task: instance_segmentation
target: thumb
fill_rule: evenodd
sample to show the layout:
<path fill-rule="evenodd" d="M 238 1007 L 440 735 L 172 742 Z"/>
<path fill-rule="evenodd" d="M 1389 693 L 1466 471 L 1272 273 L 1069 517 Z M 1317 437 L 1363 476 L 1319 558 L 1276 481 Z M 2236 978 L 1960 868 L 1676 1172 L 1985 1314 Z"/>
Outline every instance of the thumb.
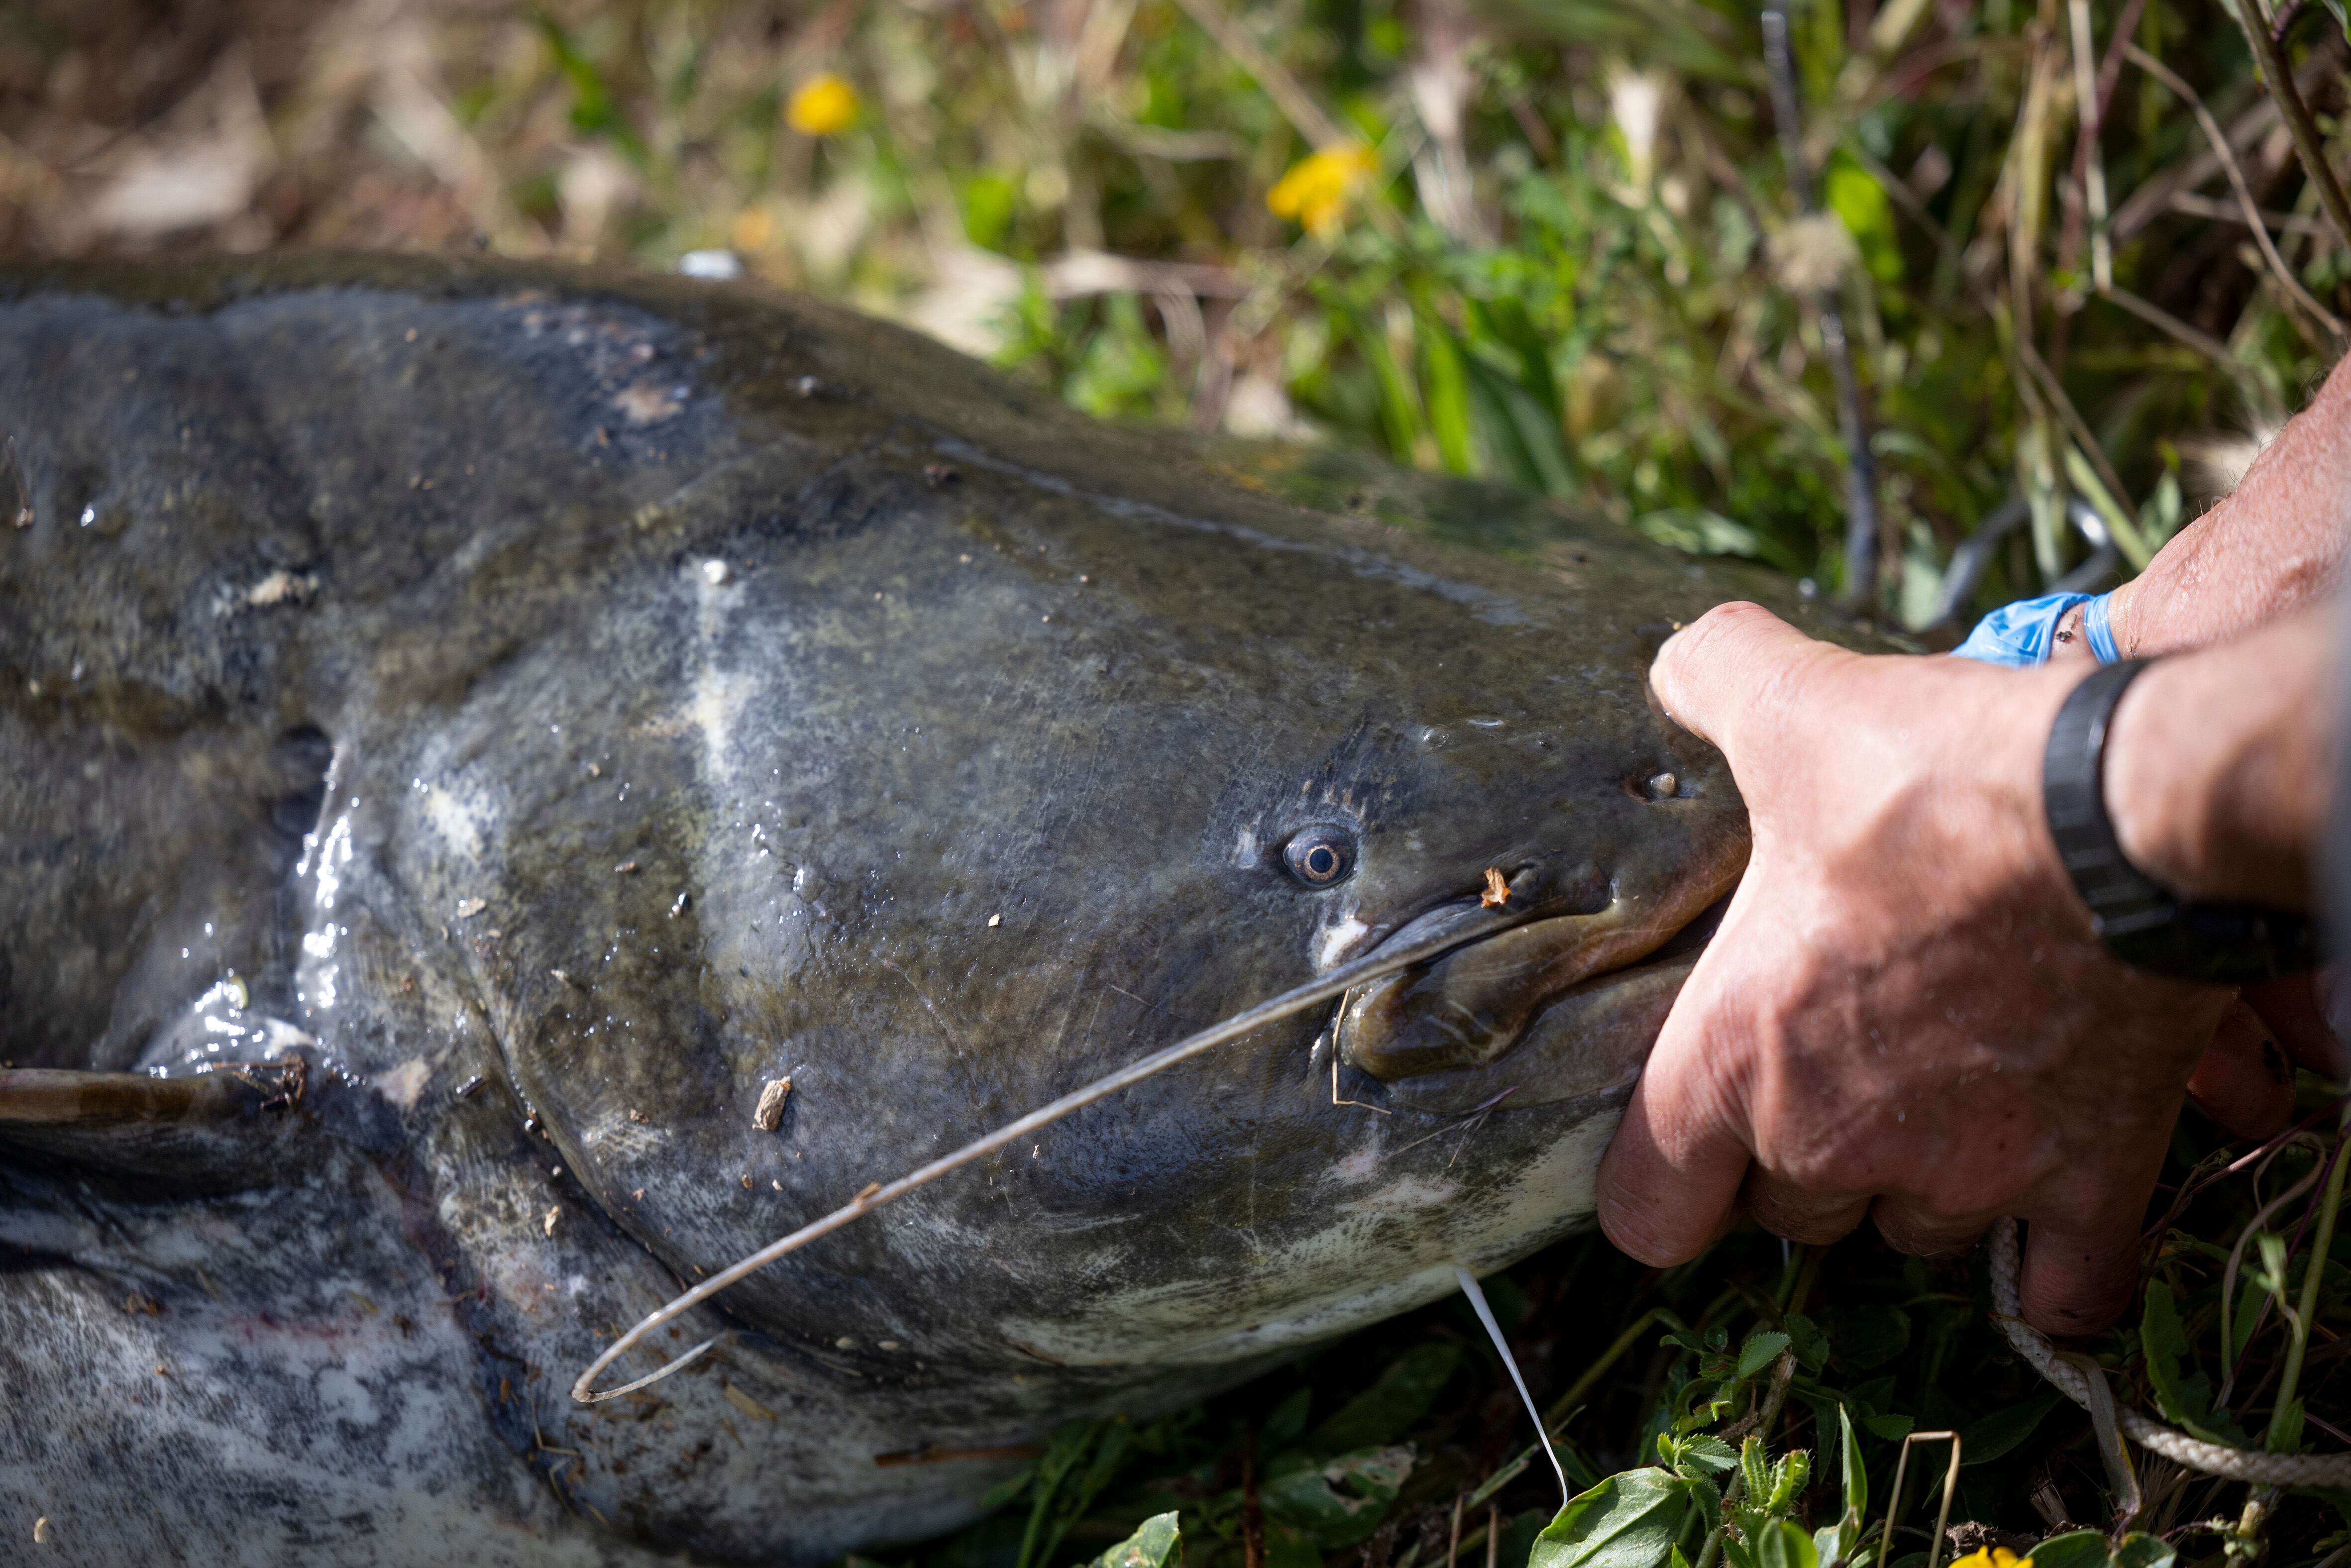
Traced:
<path fill-rule="evenodd" d="M 1649 684 L 1667 715 L 1678 724 L 1723 750 L 1736 767 L 1742 736 L 1776 731 L 1790 703 L 1796 676 L 1819 663 L 1854 656 L 1808 636 L 1758 604 L 1736 601 L 1714 608 L 1665 642 L 1652 664 Z"/>

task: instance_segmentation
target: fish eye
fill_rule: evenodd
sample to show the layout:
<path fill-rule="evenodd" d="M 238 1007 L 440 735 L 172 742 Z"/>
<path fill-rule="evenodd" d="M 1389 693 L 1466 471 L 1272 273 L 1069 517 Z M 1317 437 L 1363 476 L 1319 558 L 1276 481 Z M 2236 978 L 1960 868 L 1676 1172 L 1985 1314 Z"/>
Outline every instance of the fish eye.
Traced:
<path fill-rule="evenodd" d="M 1311 826 L 1297 832 L 1284 846 L 1283 856 L 1286 868 L 1298 882 L 1311 888 L 1329 887 L 1344 879 L 1353 869 L 1356 847 L 1351 834 L 1332 826 Z"/>

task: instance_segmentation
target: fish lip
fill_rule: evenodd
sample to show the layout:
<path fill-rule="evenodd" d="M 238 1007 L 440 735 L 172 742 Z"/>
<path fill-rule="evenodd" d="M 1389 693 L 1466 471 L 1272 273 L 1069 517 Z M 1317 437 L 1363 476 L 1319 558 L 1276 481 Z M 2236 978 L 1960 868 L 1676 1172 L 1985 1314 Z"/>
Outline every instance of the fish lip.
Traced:
<path fill-rule="evenodd" d="M 1540 1030 L 1545 1012 L 1570 994 L 1593 995 L 1616 983 L 1637 984 L 1646 972 L 1687 962 L 1709 940 L 1745 868 L 1742 852 L 1734 863 L 1710 855 L 1660 884 L 1627 894 L 1620 878 L 1593 871 L 1527 901 L 1524 915 L 1495 929 L 1492 912 L 1475 898 L 1448 899 L 1416 915 L 1369 951 L 1373 954 L 1431 938 L 1482 916 L 1488 928 L 1431 959 L 1350 990 L 1335 1006 L 1328 1030 L 1332 1063 L 1348 1066 L 1364 1084 L 1394 1088 L 1418 1077 L 1496 1068 Z M 1668 931 L 1645 930 L 1636 907 L 1646 899 L 1687 911 Z M 1632 950 L 1619 960 L 1603 954 L 1590 968 L 1574 969 L 1572 956 L 1579 947 L 1606 946 L 1612 940 Z M 1567 961 L 1562 971 L 1527 973 L 1524 989 L 1511 988 L 1520 972 L 1546 958 Z M 1461 1005 L 1449 982 L 1463 976 L 1469 998 L 1504 1015 Z M 1560 927 L 1555 946 L 1527 937 L 1541 926 Z M 1481 958 L 1497 963 L 1502 983 L 1476 975 Z M 1514 942 L 1529 951 L 1498 955 L 1495 943 Z M 1511 879 L 1514 893 L 1536 873 Z"/>
<path fill-rule="evenodd" d="M 1540 869 L 1527 865 L 1510 877 L 1510 902 L 1498 914 L 1480 894 L 1468 894 L 1437 901 L 1389 929 L 1387 936 L 1349 958 L 1356 962 L 1444 936 L 1447 932 L 1473 924 L 1483 925 L 1484 931 L 1405 973 L 1412 973 L 1509 933 L 1549 919 L 1597 913 L 1605 906 L 1611 883 L 1605 873 L 1586 867 L 1571 883 L 1548 885 Z M 1589 907 L 1569 908 L 1570 902 Z"/>

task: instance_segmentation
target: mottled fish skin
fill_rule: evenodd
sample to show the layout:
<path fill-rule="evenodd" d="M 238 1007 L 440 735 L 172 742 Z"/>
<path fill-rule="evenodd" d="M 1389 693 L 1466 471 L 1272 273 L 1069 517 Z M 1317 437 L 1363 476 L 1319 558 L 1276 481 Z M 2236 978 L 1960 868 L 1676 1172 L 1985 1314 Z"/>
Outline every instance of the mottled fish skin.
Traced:
<path fill-rule="evenodd" d="M 1590 1222 L 1594 1165 L 1685 962 L 1585 984 L 1517 1052 L 1434 1086 L 1332 1072 L 1327 1009 L 1271 1027 L 1102 1104 L 758 1274 L 655 1348 L 724 1333 L 718 1353 L 640 1396 L 583 1408 L 566 1391 L 610 1337 L 702 1274 L 1085 1080 L 1356 955 L 1501 868 L 1565 909 L 1735 875 L 1747 829 L 1725 766 L 1648 704 L 1643 671 L 1670 626 L 1729 596 L 1785 598 L 1758 573 L 1687 561 L 1538 500 L 1323 454 L 1213 446 L 1094 423 L 938 346 L 833 308 L 748 287 L 467 260 L 331 258 L 0 273 L 0 1053 L 18 1067 L 173 1073 L 297 1054 L 313 1065 L 296 1104 L 244 1103 L 176 1166 L 0 1138 L 0 1538 L 21 1544 L 44 1515 L 57 1563 L 595 1563 L 815 1560 L 956 1527 L 1039 1434 L 1075 1412 L 1166 1408 L 1516 1258 Z M 1353 875 L 1314 891 L 1284 871 L 1282 843 L 1317 823 L 1359 841 Z M 754 1125 L 766 1085 L 790 1077 L 779 1125 Z"/>

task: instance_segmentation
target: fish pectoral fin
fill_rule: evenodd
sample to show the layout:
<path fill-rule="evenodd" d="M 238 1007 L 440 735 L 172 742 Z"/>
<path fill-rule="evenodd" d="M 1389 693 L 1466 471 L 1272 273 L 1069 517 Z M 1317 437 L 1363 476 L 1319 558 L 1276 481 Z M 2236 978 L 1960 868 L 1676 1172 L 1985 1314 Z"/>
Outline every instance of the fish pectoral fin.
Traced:
<path fill-rule="evenodd" d="M 284 1177 L 298 1123 L 286 1113 L 302 1098 L 308 1066 L 298 1057 L 275 1062 L 225 1066 L 208 1073 L 182 1078 L 52 1069 L 0 1069 L 0 1161 L 33 1170 L 55 1171 L 178 1193 L 221 1192 L 268 1185 Z"/>

